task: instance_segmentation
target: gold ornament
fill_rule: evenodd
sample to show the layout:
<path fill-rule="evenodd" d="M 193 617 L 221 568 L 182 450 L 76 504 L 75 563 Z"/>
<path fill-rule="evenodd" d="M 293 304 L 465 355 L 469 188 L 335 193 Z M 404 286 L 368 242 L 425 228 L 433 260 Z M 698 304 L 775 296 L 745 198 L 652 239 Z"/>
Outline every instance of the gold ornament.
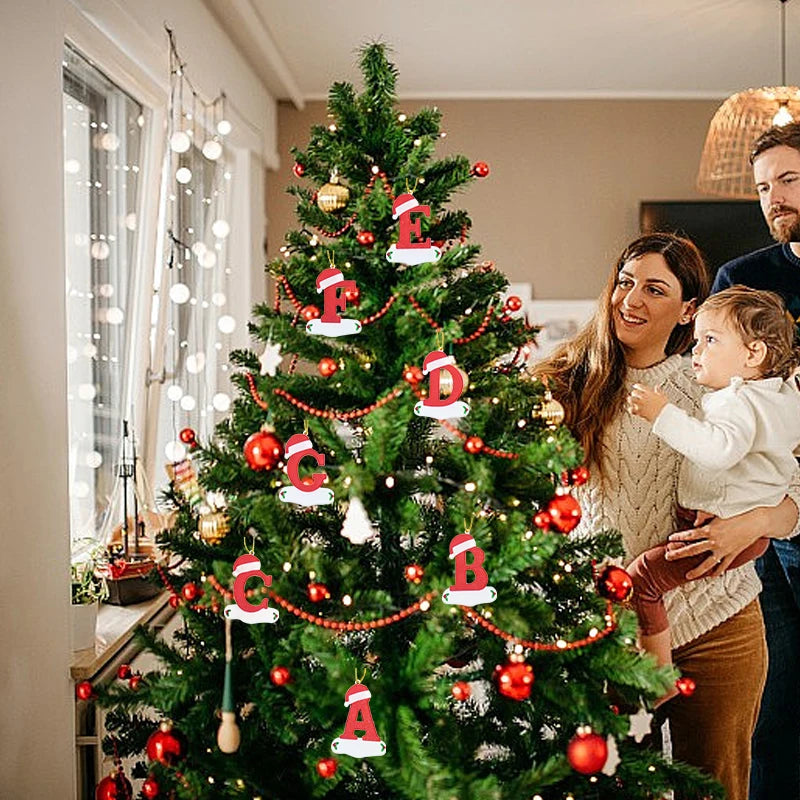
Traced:
<path fill-rule="evenodd" d="M 323 185 L 319 190 L 317 194 L 317 204 L 320 209 L 328 213 L 331 213 L 345 207 L 349 199 L 350 193 L 346 186 L 340 185 L 338 174 L 334 171 L 329 182 Z"/>
<path fill-rule="evenodd" d="M 453 393 L 453 378 L 449 370 L 442 370 L 440 377 L 440 391 L 442 396 L 446 397 Z M 463 381 L 463 391 L 468 392 L 470 383 L 469 377 L 465 371 L 456 365 L 457 370 L 460 374 Z"/>
<path fill-rule="evenodd" d="M 565 414 L 564 408 L 561 403 L 553 398 L 551 393 L 548 389 L 544 395 L 542 403 L 534 406 L 531 414 L 534 419 L 542 419 L 548 428 L 554 429 L 560 425 L 564 420 Z"/>
<path fill-rule="evenodd" d="M 198 523 L 198 531 L 202 540 L 210 545 L 217 545 L 222 541 L 230 529 L 228 520 L 223 511 L 214 511 L 210 513 L 200 515 Z"/>

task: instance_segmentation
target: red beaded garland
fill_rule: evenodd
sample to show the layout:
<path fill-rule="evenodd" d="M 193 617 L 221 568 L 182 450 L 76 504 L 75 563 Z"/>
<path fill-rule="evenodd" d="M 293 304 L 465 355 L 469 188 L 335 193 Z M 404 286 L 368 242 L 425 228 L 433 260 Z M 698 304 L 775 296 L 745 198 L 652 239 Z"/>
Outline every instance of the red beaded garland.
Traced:
<path fill-rule="evenodd" d="M 313 582 L 308 584 L 307 589 L 307 593 L 310 600 L 315 603 L 318 603 L 330 598 L 330 594 L 326 586 L 321 583 Z"/>
<path fill-rule="evenodd" d="M 519 701 L 529 698 L 534 680 L 533 668 L 522 660 L 518 662 L 509 662 L 503 665 L 497 665 L 494 672 L 494 679 L 501 694 L 512 699 Z"/>
<path fill-rule="evenodd" d="M 424 568 L 418 564 L 409 564 L 404 571 L 405 577 L 408 581 L 416 584 L 420 583 L 424 574 Z"/>
<path fill-rule="evenodd" d="M 471 454 L 478 454 L 484 449 L 484 442 L 480 436 L 471 436 L 466 439 L 463 447 L 465 451 Z"/>
<path fill-rule="evenodd" d="M 696 682 L 691 677 L 683 676 L 675 681 L 675 685 L 679 693 L 685 697 L 689 697 L 696 691 Z"/>
<path fill-rule="evenodd" d="M 375 235 L 370 231 L 361 231 L 357 234 L 356 238 L 359 244 L 366 247 L 373 247 L 375 240 Z"/>
<path fill-rule="evenodd" d="M 328 357 L 323 357 L 318 364 L 318 372 L 324 377 L 330 377 L 338 371 L 339 367 L 335 359 Z"/>
<path fill-rule="evenodd" d="M 76 685 L 75 692 L 78 699 L 85 701 L 87 701 L 94 696 L 94 690 L 90 681 L 82 681 Z"/>
<path fill-rule="evenodd" d="M 547 510 L 551 521 L 551 525 L 561 532 L 566 533 L 570 532 L 579 524 L 581 517 L 581 510 L 579 504 L 571 494 L 558 494 L 548 503 Z"/>
<path fill-rule="evenodd" d="M 319 308 L 313 305 L 306 305 L 301 309 L 300 313 L 304 320 L 307 322 L 313 319 L 319 318 L 321 313 Z"/>
<path fill-rule="evenodd" d="M 339 764 L 335 758 L 330 757 L 328 758 L 323 758 L 318 761 L 316 765 L 316 770 L 321 777 L 326 779 L 333 777 L 336 772 Z"/>
<path fill-rule="evenodd" d="M 633 593 L 633 582 L 631 577 L 623 568 L 613 565 L 608 565 L 601 572 L 596 581 L 598 592 L 604 598 L 621 602 L 627 601 Z"/>
<path fill-rule="evenodd" d="M 489 175 L 490 171 L 489 165 L 485 162 L 479 161 L 472 166 L 471 173 L 473 175 L 480 178 L 483 178 Z"/>
<path fill-rule="evenodd" d="M 599 735 L 593 733 L 578 733 L 570 741 L 567 747 L 567 759 L 574 770 L 586 775 L 594 774 L 602 769 L 608 758 L 608 746 L 605 739 Z"/>
<path fill-rule="evenodd" d="M 523 304 L 521 298 L 515 295 L 511 295 L 506 299 L 504 307 L 505 311 L 515 312 L 521 309 Z"/>
<path fill-rule="evenodd" d="M 467 700 L 471 695 L 471 688 L 468 682 L 458 681 L 451 687 L 451 694 L 456 701 L 462 702 Z"/>
<path fill-rule="evenodd" d="M 245 442 L 243 450 L 245 458 L 250 468 L 256 471 L 263 470 L 272 470 L 278 463 L 283 452 L 283 445 L 275 434 L 267 431 L 259 431 L 250 435 Z"/>
<path fill-rule="evenodd" d="M 292 170 L 296 177 L 303 177 L 305 173 L 305 168 L 300 162 L 294 162 Z"/>
<path fill-rule="evenodd" d="M 277 686 L 282 686 L 290 682 L 291 678 L 290 670 L 284 666 L 275 666 L 270 671 L 270 679 L 273 684 Z"/>

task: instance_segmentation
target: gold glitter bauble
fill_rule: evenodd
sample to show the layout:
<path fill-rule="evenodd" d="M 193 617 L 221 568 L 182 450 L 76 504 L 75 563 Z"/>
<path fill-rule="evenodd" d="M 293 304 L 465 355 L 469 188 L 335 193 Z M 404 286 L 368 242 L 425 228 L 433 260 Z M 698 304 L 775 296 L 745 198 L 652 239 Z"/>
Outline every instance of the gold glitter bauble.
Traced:
<path fill-rule="evenodd" d="M 331 180 L 320 188 L 317 194 L 317 204 L 320 209 L 328 213 L 331 213 L 345 207 L 349 199 L 350 193 L 346 186 L 340 185 L 338 176 L 332 175 Z"/>
<path fill-rule="evenodd" d="M 230 530 L 229 522 L 225 514 L 219 510 L 211 513 L 200 515 L 198 523 L 198 531 L 202 540 L 211 545 L 219 544 Z"/>
<path fill-rule="evenodd" d="M 562 424 L 565 416 L 565 410 L 561 403 L 553 398 L 550 392 L 546 392 L 542 402 L 533 408 L 531 416 L 536 419 L 542 419 L 549 428 L 555 428 Z"/>

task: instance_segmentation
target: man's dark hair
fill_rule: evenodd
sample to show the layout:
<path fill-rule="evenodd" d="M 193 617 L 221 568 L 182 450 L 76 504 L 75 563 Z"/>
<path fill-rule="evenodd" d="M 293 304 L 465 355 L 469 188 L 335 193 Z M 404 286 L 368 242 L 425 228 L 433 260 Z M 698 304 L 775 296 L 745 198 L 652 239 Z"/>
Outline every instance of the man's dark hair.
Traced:
<path fill-rule="evenodd" d="M 795 149 L 800 153 L 800 122 L 793 122 L 783 126 L 774 126 L 763 133 L 756 139 L 751 150 L 749 158 L 750 164 L 752 165 L 756 157 L 767 150 L 777 146 L 787 146 Z"/>

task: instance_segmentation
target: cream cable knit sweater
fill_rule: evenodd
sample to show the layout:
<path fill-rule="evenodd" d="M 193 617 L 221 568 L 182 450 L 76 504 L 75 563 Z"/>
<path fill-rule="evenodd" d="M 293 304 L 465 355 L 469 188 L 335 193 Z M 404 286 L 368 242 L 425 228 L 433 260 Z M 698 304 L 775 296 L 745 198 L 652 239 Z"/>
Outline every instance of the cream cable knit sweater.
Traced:
<path fill-rule="evenodd" d="M 586 535 L 605 528 L 614 528 L 622 534 L 627 563 L 645 550 L 665 541 L 670 533 L 681 528 L 676 517 L 678 478 L 682 457 L 652 433 L 650 423 L 624 411 L 604 433 L 605 452 L 603 464 L 605 483 L 602 488 L 595 471 L 586 485 L 575 488 L 574 493 L 582 508 L 582 521 L 573 533 Z M 759 594 L 762 587 L 752 562 L 716 578 L 695 580 L 667 594 L 665 604 L 671 628 L 673 649 L 700 636 L 739 612 Z M 661 388 L 671 402 L 693 415 L 697 413 L 704 390 L 684 367 L 680 356 L 674 355 L 652 367 L 644 369 L 627 368 L 627 388 L 638 382 Z M 800 487 L 796 475 L 791 495 L 800 508 Z"/>

